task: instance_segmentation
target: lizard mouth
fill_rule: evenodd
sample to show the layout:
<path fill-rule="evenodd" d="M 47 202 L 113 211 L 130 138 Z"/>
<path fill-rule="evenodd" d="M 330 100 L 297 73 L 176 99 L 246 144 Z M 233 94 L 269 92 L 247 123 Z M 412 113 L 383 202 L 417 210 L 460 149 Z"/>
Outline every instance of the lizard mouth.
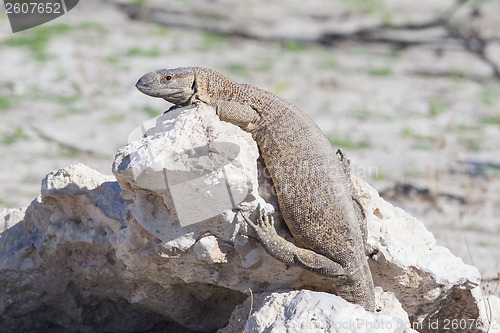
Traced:
<path fill-rule="evenodd" d="M 174 97 L 185 92 L 181 89 L 176 87 L 167 87 L 163 86 L 158 82 L 159 80 L 155 72 L 151 73 L 148 73 L 139 79 L 135 86 L 141 92 L 147 95 L 154 97 L 165 98 L 168 96 Z"/>
<path fill-rule="evenodd" d="M 138 81 L 135 86 L 141 92 L 147 95 L 154 97 L 160 97 L 159 95 L 161 94 L 158 88 L 156 82 L 158 80 L 154 80 L 154 76 L 150 74 L 152 74 L 153 73 L 148 73 L 144 75 L 143 75 Z"/>

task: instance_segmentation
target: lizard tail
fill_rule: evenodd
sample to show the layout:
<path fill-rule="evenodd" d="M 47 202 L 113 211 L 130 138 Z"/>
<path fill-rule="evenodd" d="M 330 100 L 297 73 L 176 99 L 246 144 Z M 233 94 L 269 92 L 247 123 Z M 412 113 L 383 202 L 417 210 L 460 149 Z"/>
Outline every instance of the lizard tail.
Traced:
<path fill-rule="evenodd" d="M 374 286 L 373 281 L 369 272 L 365 272 L 365 267 L 356 267 L 353 271 L 349 272 L 345 278 L 345 281 L 338 282 L 335 286 L 338 292 L 339 296 L 349 301 L 349 302 L 363 306 L 368 311 L 375 311 L 376 304 L 375 301 Z"/>

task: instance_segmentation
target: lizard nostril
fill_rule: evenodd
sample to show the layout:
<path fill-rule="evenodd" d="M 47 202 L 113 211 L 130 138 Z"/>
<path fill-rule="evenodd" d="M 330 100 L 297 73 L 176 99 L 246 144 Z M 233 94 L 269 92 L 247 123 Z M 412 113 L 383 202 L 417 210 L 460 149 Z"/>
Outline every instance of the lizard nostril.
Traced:
<path fill-rule="evenodd" d="M 151 79 L 147 77 L 141 77 L 136 84 L 136 86 L 137 88 L 142 87 L 148 87 L 150 85 L 151 81 Z"/>

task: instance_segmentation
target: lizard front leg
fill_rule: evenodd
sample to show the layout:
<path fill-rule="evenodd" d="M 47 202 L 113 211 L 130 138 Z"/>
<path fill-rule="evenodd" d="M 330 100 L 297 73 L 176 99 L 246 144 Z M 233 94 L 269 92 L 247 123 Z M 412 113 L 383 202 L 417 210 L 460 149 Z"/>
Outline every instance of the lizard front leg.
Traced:
<path fill-rule="evenodd" d="M 228 122 L 240 127 L 246 131 L 251 131 L 256 125 L 260 119 L 259 114 L 248 104 L 243 102 L 233 101 L 216 101 L 211 103 L 210 103 L 215 109 L 217 114 L 221 120 Z"/>
<path fill-rule="evenodd" d="M 308 249 L 298 247 L 278 235 L 274 226 L 274 220 L 271 214 L 266 214 L 265 211 L 258 206 L 258 214 L 256 223 L 252 222 L 248 217 L 242 214 L 243 218 L 255 231 L 260 242 L 267 253 L 276 259 L 290 265 L 296 265 L 322 275 L 338 278 L 347 275 L 341 265 L 322 255 Z"/>

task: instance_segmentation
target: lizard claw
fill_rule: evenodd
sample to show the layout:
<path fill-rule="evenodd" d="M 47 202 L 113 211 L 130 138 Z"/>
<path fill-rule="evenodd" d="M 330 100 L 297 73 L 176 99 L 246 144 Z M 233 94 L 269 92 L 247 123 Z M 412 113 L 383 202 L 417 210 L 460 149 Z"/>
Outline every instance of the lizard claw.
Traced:
<path fill-rule="evenodd" d="M 244 214 L 241 211 L 239 212 L 245 221 L 254 229 L 258 228 L 257 227 L 257 225 L 253 223 L 254 222 L 250 220 L 248 216 Z"/>
<path fill-rule="evenodd" d="M 257 221 L 255 223 L 247 216 L 242 214 L 245 221 L 254 229 L 256 233 L 258 238 L 262 241 L 277 234 L 274 225 L 274 220 L 271 214 L 266 213 L 264 209 L 261 208 L 260 203 L 256 209 L 258 213 L 257 217 Z"/>
<path fill-rule="evenodd" d="M 272 215 L 267 213 L 266 213 L 264 209 L 260 209 L 259 211 L 258 220 L 259 224 L 261 227 L 262 228 L 274 228 L 274 219 Z M 261 208 L 258 205 L 257 209 Z"/>
<path fill-rule="evenodd" d="M 254 223 L 248 216 L 243 214 L 240 209 L 240 211 L 239 211 L 243 218 L 253 229 L 257 229 L 258 228 L 258 224 L 260 224 L 260 216 L 258 216 L 257 220 L 257 224 Z M 260 203 L 258 203 L 256 210 L 260 212 L 260 214 L 263 210 L 261 208 Z"/>

